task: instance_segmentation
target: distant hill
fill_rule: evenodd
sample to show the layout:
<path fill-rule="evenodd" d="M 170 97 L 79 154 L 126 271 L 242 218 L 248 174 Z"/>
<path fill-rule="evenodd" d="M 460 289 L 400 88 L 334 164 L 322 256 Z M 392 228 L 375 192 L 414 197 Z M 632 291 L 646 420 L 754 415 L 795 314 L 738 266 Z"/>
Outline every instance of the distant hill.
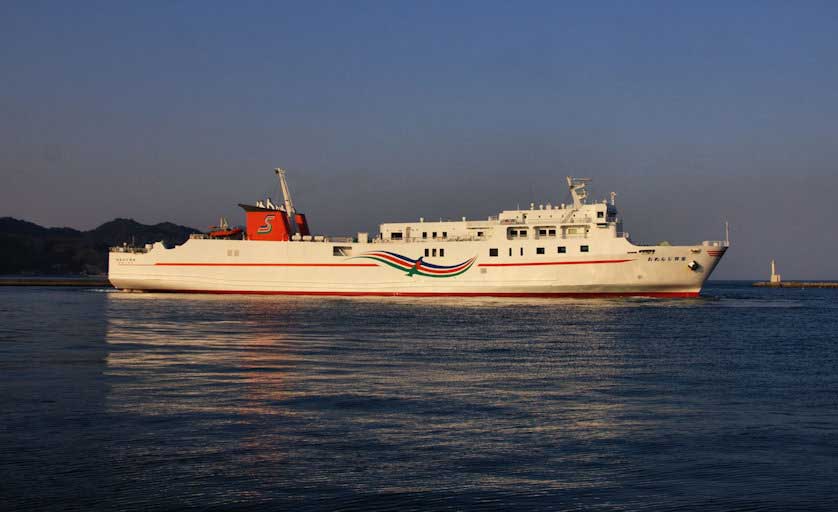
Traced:
<path fill-rule="evenodd" d="M 70 228 L 46 228 L 30 222 L 4 216 L 0 220 L 0 274 L 76 274 L 81 273 L 98 274 L 107 272 L 108 247 L 125 243 L 141 245 L 161 241 L 168 246 L 181 244 L 199 230 L 166 222 L 147 226 L 130 219 L 115 219 L 89 231 L 81 231 Z"/>

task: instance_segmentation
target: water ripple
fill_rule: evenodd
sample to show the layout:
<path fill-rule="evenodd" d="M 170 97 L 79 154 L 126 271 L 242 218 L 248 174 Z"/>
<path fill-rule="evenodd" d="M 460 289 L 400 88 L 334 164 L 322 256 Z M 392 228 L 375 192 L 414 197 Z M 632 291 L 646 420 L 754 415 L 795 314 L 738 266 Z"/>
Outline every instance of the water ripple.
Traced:
<path fill-rule="evenodd" d="M 70 510 L 228 509 L 353 510 L 831 510 L 838 497 L 838 360 L 836 294 L 826 290 L 762 290 L 731 284 L 711 288 L 704 300 L 429 300 L 182 296 L 46 289 L 0 290 L 0 411 L 0 502 L 17 509 Z"/>

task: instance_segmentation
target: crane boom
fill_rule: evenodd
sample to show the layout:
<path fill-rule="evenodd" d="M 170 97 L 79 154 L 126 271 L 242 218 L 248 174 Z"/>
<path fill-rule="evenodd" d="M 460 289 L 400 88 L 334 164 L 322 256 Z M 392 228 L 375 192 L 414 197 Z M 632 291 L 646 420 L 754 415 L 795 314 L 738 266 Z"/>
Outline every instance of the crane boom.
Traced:
<path fill-rule="evenodd" d="M 296 232 L 295 214 L 295 210 L 286 178 L 286 171 L 281 168 L 276 168 L 275 173 L 279 176 L 280 185 L 284 199 L 286 213 L 293 231 Z"/>

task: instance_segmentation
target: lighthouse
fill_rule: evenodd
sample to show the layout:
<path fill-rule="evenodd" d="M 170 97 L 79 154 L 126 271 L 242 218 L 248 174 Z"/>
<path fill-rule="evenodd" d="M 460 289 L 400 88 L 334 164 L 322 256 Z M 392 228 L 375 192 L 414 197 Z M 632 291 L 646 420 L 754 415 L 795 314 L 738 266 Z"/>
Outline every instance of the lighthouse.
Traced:
<path fill-rule="evenodd" d="M 771 268 L 770 283 L 774 284 L 775 283 L 779 284 L 780 282 L 781 284 L 781 277 L 780 275 L 776 273 L 776 269 L 775 262 L 772 258 L 771 263 Z"/>

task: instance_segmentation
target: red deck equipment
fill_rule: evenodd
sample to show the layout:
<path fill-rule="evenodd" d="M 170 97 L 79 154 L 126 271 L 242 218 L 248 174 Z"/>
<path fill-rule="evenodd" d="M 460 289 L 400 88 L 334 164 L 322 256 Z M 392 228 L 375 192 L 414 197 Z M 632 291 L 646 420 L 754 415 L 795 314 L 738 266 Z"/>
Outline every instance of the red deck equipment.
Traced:
<path fill-rule="evenodd" d="M 305 214 L 301 213 L 296 213 L 294 217 L 295 217 L 295 223 L 297 227 L 298 233 L 302 236 L 307 236 L 311 234 L 310 231 Z"/>

